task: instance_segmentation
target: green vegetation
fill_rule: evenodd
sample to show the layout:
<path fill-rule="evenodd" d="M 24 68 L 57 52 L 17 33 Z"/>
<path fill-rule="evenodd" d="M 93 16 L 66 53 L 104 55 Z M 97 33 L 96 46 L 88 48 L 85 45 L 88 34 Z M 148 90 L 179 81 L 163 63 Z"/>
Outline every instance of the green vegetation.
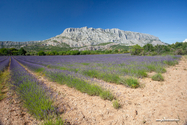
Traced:
<path fill-rule="evenodd" d="M 176 42 L 176 43 L 169 45 L 158 45 L 154 46 L 151 44 L 147 44 L 142 47 L 138 45 L 132 46 L 130 50 L 132 56 L 133 55 L 148 55 L 152 56 L 157 55 L 183 55 L 187 54 L 187 42 Z"/>
<path fill-rule="evenodd" d="M 132 74 L 137 77 L 146 77 L 147 75 L 146 70 L 144 69 L 137 69 L 136 65 L 137 66 L 138 65 L 133 64 L 131 65 L 127 68 L 123 68 L 122 71 L 129 74 Z M 142 66 L 144 66 L 143 64 Z"/>
<path fill-rule="evenodd" d="M 85 70 L 81 72 L 83 73 L 83 74 L 90 77 L 95 78 L 101 79 L 105 81 L 113 83 L 120 84 L 121 80 L 118 74 L 114 74 L 104 73 L 100 71 L 94 70 Z"/>
<path fill-rule="evenodd" d="M 143 50 L 143 48 L 137 44 L 138 45 L 136 45 L 131 48 L 131 52 L 130 50 L 131 55 L 140 55 L 140 54 Z"/>
<path fill-rule="evenodd" d="M 118 100 L 114 100 L 113 102 L 113 106 L 115 109 L 119 109 L 120 108 L 120 104 L 119 104 Z"/>
<path fill-rule="evenodd" d="M 147 44 L 142 47 L 138 45 L 130 46 L 122 45 L 124 44 L 113 45 L 107 50 L 86 50 L 82 51 L 74 50 L 72 49 L 79 49 L 80 47 L 75 48 L 71 48 L 68 44 L 64 43 L 58 43 L 58 41 L 54 40 L 52 41 L 59 44 L 57 45 L 59 46 L 53 46 L 51 45 L 47 46 L 43 45 L 44 43 L 45 42 L 34 44 L 30 44 L 32 45 L 25 46 L 19 50 L 20 49 L 15 49 L 21 47 L 16 45 L 16 48 L 10 48 L 11 49 L 5 48 L 1 48 L 0 51 L 0 55 L 40 55 L 38 56 L 45 55 L 84 55 L 103 54 L 110 54 L 127 53 L 131 52 L 131 55 L 146 55 L 150 56 L 159 55 L 183 55 L 187 54 L 187 43 L 179 42 L 169 45 L 160 45 L 152 46 L 154 45 L 150 44 L 151 42 Z M 113 43 L 112 42 L 108 42 L 106 43 L 101 43 L 96 46 L 100 45 L 103 46 L 109 44 Z M 5 46 L 8 47 L 10 46 Z"/>
<path fill-rule="evenodd" d="M 119 45 L 115 45 L 111 46 L 112 50 L 118 50 L 126 52 L 130 50 L 128 49 L 131 47 L 124 45 L 117 44 Z"/>
<path fill-rule="evenodd" d="M 132 88 L 138 88 L 140 86 L 138 80 L 134 78 L 127 78 L 123 80 L 125 81 L 124 84 L 130 86 Z"/>
<path fill-rule="evenodd" d="M 7 84 L 10 79 L 10 72 L 7 70 L 3 71 L 5 72 L 0 72 L 0 101 L 4 98 L 7 90 L 6 91 L 7 87 Z"/>
<path fill-rule="evenodd" d="M 66 75 L 63 73 L 49 73 L 49 75 L 46 71 L 46 76 L 50 78 L 51 80 L 60 83 L 58 84 L 63 84 L 67 85 L 67 86 L 72 88 L 72 87 L 84 93 L 86 93 L 91 96 L 99 96 L 104 99 L 110 100 L 110 101 L 114 99 L 114 97 L 109 91 L 105 90 L 99 86 L 93 84 L 89 84 L 85 82 L 85 81 L 75 77 L 71 77 L 70 75 Z"/>
<path fill-rule="evenodd" d="M 19 55 L 25 55 L 27 52 L 22 48 L 21 47 L 18 51 Z"/>
<path fill-rule="evenodd" d="M 41 50 L 41 51 L 38 52 L 39 57 L 40 56 L 43 56 L 47 54 L 45 52 Z"/>
<path fill-rule="evenodd" d="M 114 99 L 114 96 L 109 92 L 111 91 L 106 90 L 99 86 L 98 85 L 90 84 L 83 80 L 79 78 L 69 75 L 66 74 L 62 72 L 50 72 L 44 71 L 44 68 L 38 68 L 32 69 L 34 68 L 29 68 L 29 66 L 26 66 L 30 69 L 35 72 L 44 74 L 46 77 L 51 78 L 49 79 L 60 84 L 64 84 L 68 86 L 69 87 L 74 88 L 83 93 L 86 93 L 91 96 L 99 96 L 103 99 L 112 100 Z M 60 70 L 66 70 L 66 68 L 64 69 L 64 67 L 59 67 L 62 69 Z"/>
<path fill-rule="evenodd" d="M 111 102 L 114 98 L 114 97 L 109 90 L 104 90 L 106 91 L 103 91 L 100 95 L 101 98 L 105 100 L 110 100 Z"/>
<path fill-rule="evenodd" d="M 46 46 L 42 44 L 46 44 L 44 43 L 39 43 L 32 45 L 33 44 L 24 47 L 25 50 L 27 50 L 28 55 L 39 55 L 37 53 L 42 50 L 46 53 L 47 52 L 51 52 L 55 51 L 58 52 L 64 50 L 62 51 L 67 51 L 72 49 L 68 44 L 64 43 L 60 43 L 56 46 L 51 46 L 53 45 Z"/>
<path fill-rule="evenodd" d="M 55 119 L 49 119 L 45 120 L 43 124 L 41 125 L 64 125 L 64 121 L 61 121 L 63 120 L 59 117 Z"/>
<path fill-rule="evenodd" d="M 164 63 L 170 66 L 174 66 L 174 65 L 178 64 L 178 61 L 164 61 Z"/>
<path fill-rule="evenodd" d="M 1 48 L 0 51 L 0 56 L 5 55 L 26 55 L 27 51 L 24 51 L 26 50 L 22 48 L 18 50 L 19 49 L 13 48 L 8 49 L 10 48 Z"/>
<path fill-rule="evenodd" d="M 162 66 L 160 64 L 156 64 L 152 63 L 144 66 L 148 69 L 145 71 L 150 72 L 154 72 L 152 71 L 159 73 L 165 73 L 166 71 L 166 69 Z"/>
<path fill-rule="evenodd" d="M 91 45 L 94 46 L 102 46 L 107 45 L 112 43 L 114 42 L 105 42 L 107 43 L 102 43 L 95 45 Z"/>
<path fill-rule="evenodd" d="M 164 80 L 163 76 L 159 73 L 156 74 L 152 76 L 152 80 L 157 81 L 164 81 Z"/>
<path fill-rule="evenodd" d="M 132 78 L 128 78 L 124 79 L 119 77 L 119 74 L 114 74 L 104 73 L 100 71 L 94 70 L 84 70 L 82 73 L 87 76 L 94 78 L 96 78 L 104 80 L 104 81 L 113 83 L 120 84 L 128 85 L 130 87 L 135 88 L 139 87 L 139 84 L 137 79 Z M 140 71 L 142 70 L 138 70 L 136 71 Z"/>
<path fill-rule="evenodd" d="M 44 94 L 45 92 L 41 87 L 36 84 L 36 82 L 26 81 L 24 81 L 23 84 L 21 84 L 17 90 L 21 98 L 24 102 L 24 107 L 26 107 L 32 115 L 33 113 L 35 117 L 39 119 L 43 119 L 47 118 L 48 113 L 47 112 L 47 111 L 51 111 L 55 110 L 55 107 L 52 106 L 53 102 L 50 99 L 46 94 Z"/>

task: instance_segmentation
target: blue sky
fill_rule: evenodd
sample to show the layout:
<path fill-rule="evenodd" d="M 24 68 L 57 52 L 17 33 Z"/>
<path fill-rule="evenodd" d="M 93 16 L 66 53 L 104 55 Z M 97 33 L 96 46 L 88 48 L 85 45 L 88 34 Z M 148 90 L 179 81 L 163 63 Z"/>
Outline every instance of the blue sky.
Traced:
<path fill-rule="evenodd" d="M 131 31 L 150 34 L 159 37 L 161 41 L 168 43 L 174 43 L 178 40 L 180 42 L 187 38 L 187 0 L 0 0 L 0 41 L 21 41 L 44 40 L 53 37 L 62 33 L 65 29 L 70 27 L 77 28 L 84 27 L 84 26 L 96 28 L 101 28 L 106 29 L 117 28 L 126 31 Z"/>

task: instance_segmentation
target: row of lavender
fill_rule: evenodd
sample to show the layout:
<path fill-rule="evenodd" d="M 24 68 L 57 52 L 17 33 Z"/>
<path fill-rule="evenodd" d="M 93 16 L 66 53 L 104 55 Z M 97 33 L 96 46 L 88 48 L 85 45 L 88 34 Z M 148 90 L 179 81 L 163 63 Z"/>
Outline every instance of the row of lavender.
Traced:
<path fill-rule="evenodd" d="M 76 73 L 95 78 L 101 79 L 108 82 L 111 82 L 119 84 L 128 84 L 126 80 L 122 79 L 126 76 L 140 77 L 144 77 L 148 76 L 146 72 L 156 71 L 154 72 L 161 73 L 166 72 L 165 68 L 166 64 L 170 64 L 172 62 L 177 62 L 178 58 L 180 58 L 180 56 L 131 56 L 124 54 L 113 54 L 111 55 L 93 55 L 71 56 L 49 56 L 37 57 L 33 56 L 27 57 L 21 56 L 23 57 L 16 57 L 17 59 L 22 60 L 33 63 L 36 63 L 44 66 L 63 70 L 76 72 Z M 134 86 L 138 87 L 138 84 Z"/>
<path fill-rule="evenodd" d="M 103 88 L 99 86 L 94 84 L 89 84 L 91 83 L 87 81 L 92 81 L 93 79 L 84 76 L 78 73 L 73 72 L 64 70 L 54 69 L 48 68 L 38 64 L 32 63 L 18 59 L 15 59 L 25 66 L 31 70 L 35 72 L 41 72 L 46 75 L 45 76 L 51 80 L 60 84 L 64 84 L 72 88 L 72 87 L 82 92 L 92 96 L 99 96 L 103 99 L 112 100 L 114 99 L 114 97 L 111 93 L 110 91 L 106 90 Z"/>
<path fill-rule="evenodd" d="M 13 86 L 14 84 L 13 88 L 16 92 L 17 94 L 23 102 L 24 105 L 32 115 L 39 119 L 46 119 L 50 116 L 54 116 L 57 112 L 57 108 L 53 105 L 53 101 L 50 97 L 50 96 L 48 95 L 52 93 L 49 93 L 49 89 L 40 82 L 32 75 L 25 70 L 15 59 L 11 58 L 10 70 L 11 72 L 11 82 Z"/>
<path fill-rule="evenodd" d="M 8 58 L 7 56 L 0 56 L 0 62 L 1 62 Z"/>
<path fill-rule="evenodd" d="M 96 63 L 103 64 L 107 65 L 107 64 L 111 65 L 120 64 L 127 64 L 127 65 L 131 63 L 132 62 L 136 62 L 140 63 L 145 62 L 149 63 L 154 62 L 161 62 L 165 60 L 173 60 L 172 56 L 130 56 L 127 54 L 108 54 L 106 55 L 88 55 L 70 56 L 26 56 L 28 57 L 23 56 L 15 57 L 29 62 L 31 62 L 46 65 L 54 65 L 56 66 L 71 65 L 85 63 Z M 174 56 L 177 57 L 181 57 L 179 56 Z"/>
<path fill-rule="evenodd" d="M 10 58 L 6 58 L 8 57 L 4 58 L 1 58 L 0 63 L 0 72 L 1 72 L 7 67 L 8 67 L 9 62 Z"/>

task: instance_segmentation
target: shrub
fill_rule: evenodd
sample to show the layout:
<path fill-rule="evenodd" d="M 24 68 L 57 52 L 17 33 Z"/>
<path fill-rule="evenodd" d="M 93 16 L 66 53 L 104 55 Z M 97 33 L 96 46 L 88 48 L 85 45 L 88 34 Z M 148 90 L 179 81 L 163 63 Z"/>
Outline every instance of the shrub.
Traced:
<path fill-rule="evenodd" d="M 143 48 L 137 44 L 133 46 L 130 51 L 131 55 L 139 55 L 143 50 Z"/>
<path fill-rule="evenodd" d="M 118 100 L 114 100 L 113 102 L 113 106 L 115 109 L 119 109 L 120 108 L 120 104 L 119 104 Z"/>
<path fill-rule="evenodd" d="M 177 49 L 175 52 L 175 55 L 183 55 L 184 53 L 185 52 L 181 49 Z"/>
<path fill-rule="evenodd" d="M 131 88 L 135 88 L 139 87 L 139 83 L 137 79 L 131 78 L 127 78 L 126 77 L 125 81 L 124 85 L 125 84 L 131 87 Z"/>
<path fill-rule="evenodd" d="M 61 121 L 63 120 L 59 117 L 55 119 L 49 119 L 45 120 L 43 124 L 41 125 L 64 125 L 64 121 Z"/>
<path fill-rule="evenodd" d="M 138 77 L 147 77 L 147 73 L 143 70 L 137 70 L 136 73 Z"/>
<path fill-rule="evenodd" d="M 153 53 L 152 51 L 150 55 L 153 56 L 158 55 L 158 53 L 154 51 Z"/>
<path fill-rule="evenodd" d="M 178 61 L 176 60 L 172 61 L 164 61 L 164 63 L 170 66 L 174 66 L 174 65 L 178 64 Z"/>
<path fill-rule="evenodd" d="M 160 66 L 156 67 L 156 72 L 159 73 L 165 73 L 166 71 L 167 70 L 163 67 Z"/>
<path fill-rule="evenodd" d="M 143 46 L 144 50 L 147 51 L 154 51 L 154 48 L 152 44 L 147 44 Z"/>
<path fill-rule="evenodd" d="M 107 82 L 112 82 L 118 84 L 120 84 L 119 80 L 120 82 L 120 80 L 119 76 L 117 74 L 113 74 L 100 72 L 96 70 L 84 70 L 82 73 L 85 75 L 89 76 L 89 77 L 101 79 Z"/>
<path fill-rule="evenodd" d="M 18 49 L 18 53 L 21 55 L 25 55 L 27 53 L 22 47 L 19 51 Z"/>
<path fill-rule="evenodd" d="M 148 64 L 150 65 L 146 65 L 147 68 L 149 72 L 156 71 L 156 65 L 152 64 Z"/>
<path fill-rule="evenodd" d="M 152 76 L 152 80 L 157 81 L 164 81 L 164 80 L 163 76 L 159 73 L 156 74 Z"/>
<path fill-rule="evenodd" d="M 39 56 L 43 56 L 47 54 L 43 51 L 39 51 L 38 54 Z"/>
<path fill-rule="evenodd" d="M 105 100 L 110 100 L 111 102 L 114 98 L 114 97 L 111 93 L 110 91 L 106 90 L 107 91 L 103 91 L 100 95 L 101 98 Z"/>

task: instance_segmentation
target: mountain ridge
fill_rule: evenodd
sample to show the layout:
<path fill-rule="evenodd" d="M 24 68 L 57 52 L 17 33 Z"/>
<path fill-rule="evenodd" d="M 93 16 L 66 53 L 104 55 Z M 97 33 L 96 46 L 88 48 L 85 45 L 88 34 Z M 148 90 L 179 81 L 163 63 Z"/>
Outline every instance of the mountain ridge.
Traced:
<path fill-rule="evenodd" d="M 142 46 L 148 43 L 155 45 L 167 45 L 161 41 L 158 37 L 148 34 L 136 32 L 126 31 L 121 30 L 116 28 L 111 29 L 91 28 L 93 27 L 88 28 L 86 25 L 86 27 L 78 28 L 66 28 L 61 34 L 56 36 L 49 39 L 38 41 L 17 42 L 7 41 L 0 41 L 0 48 L 5 47 L 11 48 L 12 47 L 17 46 L 22 47 L 35 45 L 36 46 L 61 46 L 65 44 L 73 48 L 81 47 L 85 47 L 96 46 L 103 43 L 107 43 L 122 44 L 128 46 L 136 45 L 137 44 L 141 46 Z"/>

